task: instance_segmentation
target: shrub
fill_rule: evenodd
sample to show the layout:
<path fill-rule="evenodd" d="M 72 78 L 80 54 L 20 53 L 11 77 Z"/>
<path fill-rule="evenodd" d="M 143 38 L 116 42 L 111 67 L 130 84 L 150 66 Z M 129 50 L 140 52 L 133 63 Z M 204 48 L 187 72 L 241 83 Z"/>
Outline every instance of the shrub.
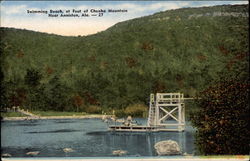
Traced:
<path fill-rule="evenodd" d="M 95 114 L 100 114 L 102 111 L 101 107 L 92 105 L 87 107 L 85 112 Z"/>
<path fill-rule="evenodd" d="M 119 118 L 127 116 L 126 115 L 124 109 L 118 109 L 116 110 L 115 111 L 115 116 Z"/>
<path fill-rule="evenodd" d="M 222 80 L 199 94 L 200 99 L 197 100 L 200 110 L 196 112 L 191 115 L 191 120 L 193 124 L 197 129 L 196 138 L 196 144 L 201 154 L 209 155 L 214 154 L 218 155 L 219 154 L 249 154 L 250 131 L 249 124 L 249 110 L 248 101 L 249 83 L 236 80 Z"/>
<path fill-rule="evenodd" d="M 79 95 L 76 95 L 72 97 L 72 101 L 73 105 L 77 108 L 76 109 L 77 112 L 81 111 L 82 108 L 83 110 L 84 102 L 83 98 Z"/>
<path fill-rule="evenodd" d="M 145 117 L 145 115 L 147 112 L 148 107 L 143 104 L 134 104 L 132 105 L 131 105 L 127 107 L 126 108 L 124 112 L 127 116 L 130 115 L 133 117 Z"/>

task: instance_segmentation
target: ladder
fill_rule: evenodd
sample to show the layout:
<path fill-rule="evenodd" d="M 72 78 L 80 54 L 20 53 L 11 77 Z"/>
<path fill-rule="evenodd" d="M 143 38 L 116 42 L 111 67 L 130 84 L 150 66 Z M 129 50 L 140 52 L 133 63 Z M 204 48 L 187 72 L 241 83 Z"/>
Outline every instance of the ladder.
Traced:
<path fill-rule="evenodd" d="M 156 110 L 155 105 L 154 94 L 151 94 L 150 97 L 150 106 L 149 110 L 148 119 L 147 125 L 150 126 L 155 126 L 156 125 L 156 121 L 155 114 L 156 111 L 155 108 Z"/>

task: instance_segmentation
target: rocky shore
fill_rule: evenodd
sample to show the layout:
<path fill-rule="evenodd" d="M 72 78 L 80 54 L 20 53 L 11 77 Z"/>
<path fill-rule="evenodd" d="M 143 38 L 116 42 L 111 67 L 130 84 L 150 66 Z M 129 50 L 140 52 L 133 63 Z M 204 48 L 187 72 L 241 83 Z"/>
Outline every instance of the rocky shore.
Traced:
<path fill-rule="evenodd" d="M 45 119 L 83 119 L 94 118 L 103 119 L 104 117 L 108 118 L 106 117 L 112 117 L 112 115 L 85 115 L 81 116 L 46 116 L 30 117 L 5 117 L 1 120 L 5 121 L 9 120 L 8 121 L 14 120 L 12 121 L 19 120 L 30 120 Z"/>

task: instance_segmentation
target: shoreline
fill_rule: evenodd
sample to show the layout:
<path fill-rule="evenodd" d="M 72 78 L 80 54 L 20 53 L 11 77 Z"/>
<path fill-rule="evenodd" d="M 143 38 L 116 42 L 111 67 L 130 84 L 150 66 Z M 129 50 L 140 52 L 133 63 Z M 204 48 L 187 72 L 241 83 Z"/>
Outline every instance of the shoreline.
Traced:
<path fill-rule="evenodd" d="M 4 118 L 0 121 L 9 121 L 24 120 L 37 120 L 52 119 L 89 119 L 94 118 L 98 119 L 109 118 L 113 116 L 114 115 L 85 115 L 81 116 L 45 116 L 31 117 L 25 116 L 27 117 L 2 117 Z"/>

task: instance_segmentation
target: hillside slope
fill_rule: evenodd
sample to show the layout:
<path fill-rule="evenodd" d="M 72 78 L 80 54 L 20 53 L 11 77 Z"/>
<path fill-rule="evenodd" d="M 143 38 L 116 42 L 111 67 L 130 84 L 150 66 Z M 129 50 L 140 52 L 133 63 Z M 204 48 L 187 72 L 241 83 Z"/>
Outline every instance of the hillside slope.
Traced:
<path fill-rule="evenodd" d="M 37 108 L 46 109 L 49 105 L 51 110 L 68 110 L 83 109 L 90 105 L 98 105 L 104 108 L 124 108 L 130 104 L 139 103 L 147 104 L 150 92 L 183 92 L 187 96 L 192 96 L 222 75 L 237 75 L 244 78 L 248 76 L 249 41 L 248 36 L 248 5 L 226 5 L 222 6 L 195 8 L 187 8 L 167 11 L 119 23 L 102 32 L 93 35 L 81 37 L 67 37 L 11 28 L 1 28 L 1 66 L 4 77 L 3 84 L 9 104 L 25 104 L 30 108 L 35 101 L 43 98 L 38 98 L 37 93 L 44 94 L 43 99 L 59 95 L 52 100 L 45 101 L 43 106 Z M 61 101 L 66 99 L 67 103 L 58 105 Z M 58 89 L 59 93 L 53 93 L 53 89 Z M 30 91 L 31 87 L 38 91 Z"/>

